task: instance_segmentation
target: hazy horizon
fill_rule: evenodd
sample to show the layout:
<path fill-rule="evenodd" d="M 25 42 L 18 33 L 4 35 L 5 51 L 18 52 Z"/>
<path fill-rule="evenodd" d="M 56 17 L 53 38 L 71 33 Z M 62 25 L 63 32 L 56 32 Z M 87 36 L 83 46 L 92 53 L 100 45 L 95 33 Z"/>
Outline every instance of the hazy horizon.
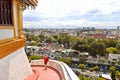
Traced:
<path fill-rule="evenodd" d="M 70 26 L 65 26 L 63 27 L 59 26 L 53 27 L 55 26 L 44 26 L 32 27 L 33 26 L 28 27 L 24 27 L 24 28 L 29 29 L 79 29 L 88 28 L 86 27 L 93 28 L 89 26 L 84 27 L 86 26 L 81 27 L 83 26 L 79 27 L 79 26 L 74 27 L 69 25 Z M 112 28 L 114 27 L 110 28 L 108 27 L 109 28 L 105 27 L 93 27 L 96 29 L 117 29 L 117 27 L 116 27 Z"/>

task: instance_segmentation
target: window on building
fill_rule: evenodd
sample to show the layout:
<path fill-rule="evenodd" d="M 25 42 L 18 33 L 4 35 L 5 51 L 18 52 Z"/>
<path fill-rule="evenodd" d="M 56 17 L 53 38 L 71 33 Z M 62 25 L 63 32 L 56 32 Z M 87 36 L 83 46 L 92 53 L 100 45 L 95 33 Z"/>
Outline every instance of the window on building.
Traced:
<path fill-rule="evenodd" d="M 12 0 L 0 0 L 0 25 L 12 25 Z"/>

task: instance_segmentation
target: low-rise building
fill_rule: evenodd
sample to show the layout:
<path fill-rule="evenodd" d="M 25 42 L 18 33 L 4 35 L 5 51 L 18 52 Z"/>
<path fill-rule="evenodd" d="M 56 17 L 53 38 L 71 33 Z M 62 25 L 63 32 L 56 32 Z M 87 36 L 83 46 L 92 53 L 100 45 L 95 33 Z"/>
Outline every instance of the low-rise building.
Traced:
<path fill-rule="evenodd" d="M 120 54 L 109 54 L 108 58 L 110 61 L 114 60 L 115 61 L 119 61 L 120 55 Z"/>

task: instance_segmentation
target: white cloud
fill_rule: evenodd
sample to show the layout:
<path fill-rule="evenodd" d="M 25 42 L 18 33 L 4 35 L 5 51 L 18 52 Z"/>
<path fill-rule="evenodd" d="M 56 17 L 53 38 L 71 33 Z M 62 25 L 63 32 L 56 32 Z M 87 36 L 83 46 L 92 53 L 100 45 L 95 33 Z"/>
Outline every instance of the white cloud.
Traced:
<path fill-rule="evenodd" d="M 61 17 L 68 15 L 75 14 L 83 14 L 94 9 L 98 9 L 102 11 L 104 13 L 111 13 L 111 12 L 116 10 L 120 10 L 120 1 L 118 0 L 38 0 L 38 2 L 39 2 L 37 7 L 35 11 L 32 12 L 37 14 L 35 15 L 37 16 L 52 17 L 52 18 Z M 26 15 L 30 13 L 28 12 L 32 10 L 30 10 L 28 11 L 25 11 L 24 15 Z M 73 13 L 75 12 L 74 11 L 76 12 L 77 10 L 77 13 Z"/>
<path fill-rule="evenodd" d="M 39 6 L 37 8 L 40 12 L 44 14 L 44 16 L 53 17 L 60 17 L 68 15 L 71 13 L 75 13 L 72 11 L 76 11 L 79 12 L 75 14 L 83 14 L 87 12 L 88 11 L 90 11 L 94 9 L 98 9 L 102 11 L 104 13 L 111 13 L 111 12 L 116 10 L 120 10 L 120 1 L 118 0 L 39 0 Z M 113 7 L 112 4 L 113 3 L 114 3 L 114 5 Z M 119 4 L 117 5 L 115 5 L 115 4 Z"/>
<path fill-rule="evenodd" d="M 120 1 L 118 0 L 38 0 L 38 3 L 39 1 L 37 8 L 36 6 L 36 10 L 27 10 L 23 12 L 23 16 L 26 17 L 26 16 L 31 17 L 38 17 L 42 20 L 40 21 L 36 22 L 40 24 L 37 25 L 56 24 L 74 24 L 91 25 L 95 24 L 97 27 L 96 23 L 97 24 L 107 25 L 107 22 L 106 24 L 102 22 L 95 22 L 87 21 L 87 17 L 86 19 L 73 20 L 66 18 L 66 16 L 83 15 L 89 12 L 90 11 L 94 10 L 98 10 L 101 12 L 93 16 L 95 17 L 96 15 L 105 14 L 105 15 L 110 14 L 115 11 L 120 10 Z M 112 23 L 113 25 L 116 24 L 115 25 L 118 23 Z M 61 18 L 61 20 L 59 20 L 57 19 Z M 43 18 L 45 19 L 41 19 L 41 17 Z M 26 21 L 25 23 L 27 24 Z M 110 23 L 109 21 L 108 23 Z"/>

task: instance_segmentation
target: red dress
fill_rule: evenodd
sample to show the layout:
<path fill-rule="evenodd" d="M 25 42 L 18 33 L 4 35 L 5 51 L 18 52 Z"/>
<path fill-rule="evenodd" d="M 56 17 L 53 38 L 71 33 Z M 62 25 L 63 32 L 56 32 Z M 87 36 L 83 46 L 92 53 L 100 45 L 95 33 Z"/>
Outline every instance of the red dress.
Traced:
<path fill-rule="evenodd" d="M 44 57 L 44 64 L 47 64 L 48 60 L 48 57 Z"/>

